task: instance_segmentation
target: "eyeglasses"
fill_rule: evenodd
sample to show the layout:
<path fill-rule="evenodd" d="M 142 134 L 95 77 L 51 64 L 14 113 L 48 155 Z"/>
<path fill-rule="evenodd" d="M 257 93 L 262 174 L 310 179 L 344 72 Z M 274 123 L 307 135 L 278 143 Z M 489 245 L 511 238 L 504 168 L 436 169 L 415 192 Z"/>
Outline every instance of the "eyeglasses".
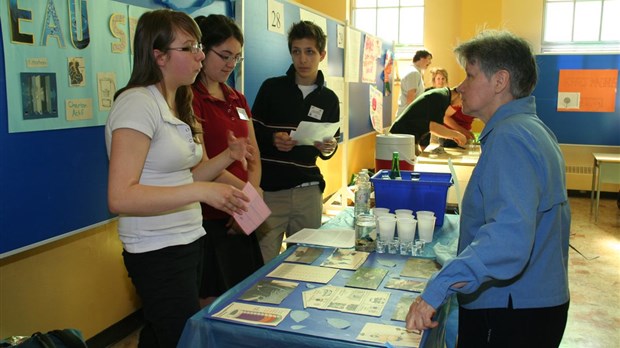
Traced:
<path fill-rule="evenodd" d="M 208 49 L 211 51 L 221 58 L 226 64 L 233 62 L 236 64 L 242 63 L 241 62 L 245 59 L 239 55 L 231 56 L 233 55 L 224 55 L 212 49 Z"/>
<path fill-rule="evenodd" d="M 190 52 L 193 54 L 197 54 L 203 51 L 203 47 L 202 43 L 196 42 L 195 42 L 191 44 L 191 45 L 183 47 L 168 47 L 168 50 L 172 50 Z"/>

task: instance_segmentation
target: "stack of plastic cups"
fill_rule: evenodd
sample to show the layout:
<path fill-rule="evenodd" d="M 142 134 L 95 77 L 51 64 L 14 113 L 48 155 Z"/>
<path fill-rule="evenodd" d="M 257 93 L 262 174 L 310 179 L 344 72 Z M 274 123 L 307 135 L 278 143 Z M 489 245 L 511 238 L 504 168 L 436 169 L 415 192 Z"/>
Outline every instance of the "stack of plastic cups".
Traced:
<path fill-rule="evenodd" d="M 397 209 L 396 208 L 395 213 L 397 217 L 402 216 L 408 217 L 407 216 L 414 218 L 413 217 L 413 211 L 409 209 Z"/>
<path fill-rule="evenodd" d="M 436 218 L 433 212 L 429 211 L 417 211 L 416 214 L 418 222 L 419 239 L 427 243 L 431 243 L 433 240 L 433 235 L 435 224 Z"/>
<path fill-rule="evenodd" d="M 377 228 L 378 234 L 377 243 L 377 247 L 376 249 L 378 253 L 382 253 L 387 249 L 389 253 L 397 253 L 397 248 L 394 244 L 394 236 L 396 224 L 396 219 L 394 214 L 388 214 L 384 214 L 377 217 Z"/>
<path fill-rule="evenodd" d="M 379 232 L 378 217 L 382 216 L 383 215 L 390 214 L 389 211 L 391 211 L 387 208 L 377 207 L 373 207 L 375 208 L 372 208 L 373 215 L 375 216 L 376 232 L 376 252 L 379 253 L 385 253 L 385 249 L 386 247 L 385 243 L 380 240 L 379 236 Z"/>
<path fill-rule="evenodd" d="M 412 256 L 413 244 L 416 230 L 417 220 L 415 220 L 411 214 L 407 215 L 402 215 L 397 215 L 397 226 L 398 236 L 400 244 L 400 254 L 405 255 Z"/>

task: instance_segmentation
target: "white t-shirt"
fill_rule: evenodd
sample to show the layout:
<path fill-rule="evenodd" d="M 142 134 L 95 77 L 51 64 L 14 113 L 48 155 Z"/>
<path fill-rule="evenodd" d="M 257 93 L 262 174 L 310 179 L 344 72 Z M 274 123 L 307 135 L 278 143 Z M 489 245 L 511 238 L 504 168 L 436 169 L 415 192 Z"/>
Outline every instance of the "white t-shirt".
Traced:
<path fill-rule="evenodd" d="M 303 97 L 304 99 L 313 91 L 319 87 L 315 84 L 311 85 L 301 85 L 297 84 L 298 88 L 302 91 Z"/>
<path fill-rule="evenodd" d="M 396 116 L 399 116 L 409 104 L 407 102 L 407 97 L 408 91 L 412 89 L 416 89 L 416 95 L 414 98 L 414 100 L 423 93 L 425 88 L 424 83 L 421 72 L 414 66 L 412 71 L 406 75 L 401 80 L 401 87 L 400 94 L 398 102 L 398 108 Z"/>
<path fill-rule="evenodd" d="M 112 131 L 121 128 L 130 128 L 143 133 L 152 139 L 140 179 L 140 184 L 156 186 L 176 186 L 194 182 L 191 170 L 201 159 L 203 154 L 202 147 L 194 142 L 190 127 L 172 114 L 164 98 L 154 85 L 146 87 L 133 88 L 123 92 L 115 101 L 111 109 L 105 128 L 106 145 L 109 157 L 111 148 Z M 118 231 L 125 250 L 132 253 L 138 253 L 161 249 L 169 246 L 189 244 L 205 234 L 202 224 L 202 216 L 199 201 L 174 210 L 150 216 L 137 216 L 123 215 L 119 217 Z"/>

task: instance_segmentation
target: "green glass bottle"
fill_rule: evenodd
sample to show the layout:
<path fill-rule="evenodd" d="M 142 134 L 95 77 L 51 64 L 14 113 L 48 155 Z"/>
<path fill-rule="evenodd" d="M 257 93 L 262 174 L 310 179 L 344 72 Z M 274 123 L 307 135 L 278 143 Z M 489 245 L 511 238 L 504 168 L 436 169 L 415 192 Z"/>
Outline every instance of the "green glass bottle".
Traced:
<path fill-rule="evenodd" d="M 401 175 L 399 165 L 399 152 L 393 152 L 392 160 L 392 164 L 390 174 L 390 178 L 393 179 L 400 179 Z"/>

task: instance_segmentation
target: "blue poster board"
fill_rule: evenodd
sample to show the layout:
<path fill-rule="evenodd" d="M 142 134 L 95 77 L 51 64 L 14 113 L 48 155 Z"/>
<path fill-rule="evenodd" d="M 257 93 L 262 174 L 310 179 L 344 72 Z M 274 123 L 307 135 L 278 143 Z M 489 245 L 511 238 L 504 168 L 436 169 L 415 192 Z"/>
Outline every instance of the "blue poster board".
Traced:
<path fill-rule="evenodd" d="M 538 83 L 533 93 L 536 98 L 537 109 L 538 115 L 545 124 L 550 127 L 557 137 L 560 143 L 586 145 L 603 145 L 620 146 L 620 92 L 616 89 L 615 112 L 557 112 L 559 72 L 564 69 L 620 69 L 620 55 L 615 54 L 603 55 L 565 55 L 540 55 L 536 57 L 539 69 Z"/>
<path fill-rule="evenodd" d="M 87 126 L 76 128 L 9 133 L 9 113 L 6 80 L 6 63 L 9 71 L 17 65 L 11 60 L 7 61 L 4 47 L 9 33 L 2 31 L 0 37 L 0 112 L 0 198 L 0 259 L 33 247 L 90 229 L 115 217 L 108 211 L 107 198 L 108 162 L 106 151 L 103 126 Z M 106 11 L 108 3 L 101 1 L 86 1 L 90 18 L 106 19 L 110 16 Z M 211 5 L 191 14 L 226 13 L 227 2 L 217 1 Z M 161 1 L 149 0 L 121 0 L 126 4 L 148 8 L 161 8 Z M 109 27 L 106 21 L 104 28 L 90 28 L 91 40 L 99 40 L 109 34 Z M 23 29 L 32 32 L 39 37 L 39 30 Z M 57 13 L 66 23 L 65 13 Z M 20 2 L 16 2 L 23 8 L 29 7 Z M 127 82 L 118 80 L 121 87 Z M 130 56 L 126 52 L 125 57 L 129 62 Z M 58 103 L 66 102 L 59 97 Z M 127 11 L 127 6 L 119 5 Z M 43 16 L 39 12 L 32 15 Z M 65 38 L 69 38 L 69 34 L 65 32 Z M 59 88 L 72 88 L 67 85 Z M 140 8 L 132 7 L 139 12 Z M 17 57 L 24 60 L 28 57 Z M 54 72 L 59 75 L 65 72 Z M 6 23 L 1 23 L 3 29 Z"/>
<path fill-rule="evenodd" d="M 245 11 L 243 18 L 245 44 L 244 45 L 244 93 L 250 106 L 252 106 L 261 85 L 268 78 L 284 75 L 292 63 L 291 57 L 288 48 L 287 33 L 292 24 L 300 20 L 300 6 L 283 0 L 284 14 L 281 24 L 284 30 L 284 34 L 268 31 L 268 8 L 266 0 L 253 0 L 251 1 L 244 1 Z M 345 25 L 327 17 L 326 19 L 327 30 L 326 34 L 328 38 L 327 47 L 328 71 L 322 71 L 325 76 L 344 77 L 344 49 L 338 48 L 337 35 L 338 25 Z"/>

